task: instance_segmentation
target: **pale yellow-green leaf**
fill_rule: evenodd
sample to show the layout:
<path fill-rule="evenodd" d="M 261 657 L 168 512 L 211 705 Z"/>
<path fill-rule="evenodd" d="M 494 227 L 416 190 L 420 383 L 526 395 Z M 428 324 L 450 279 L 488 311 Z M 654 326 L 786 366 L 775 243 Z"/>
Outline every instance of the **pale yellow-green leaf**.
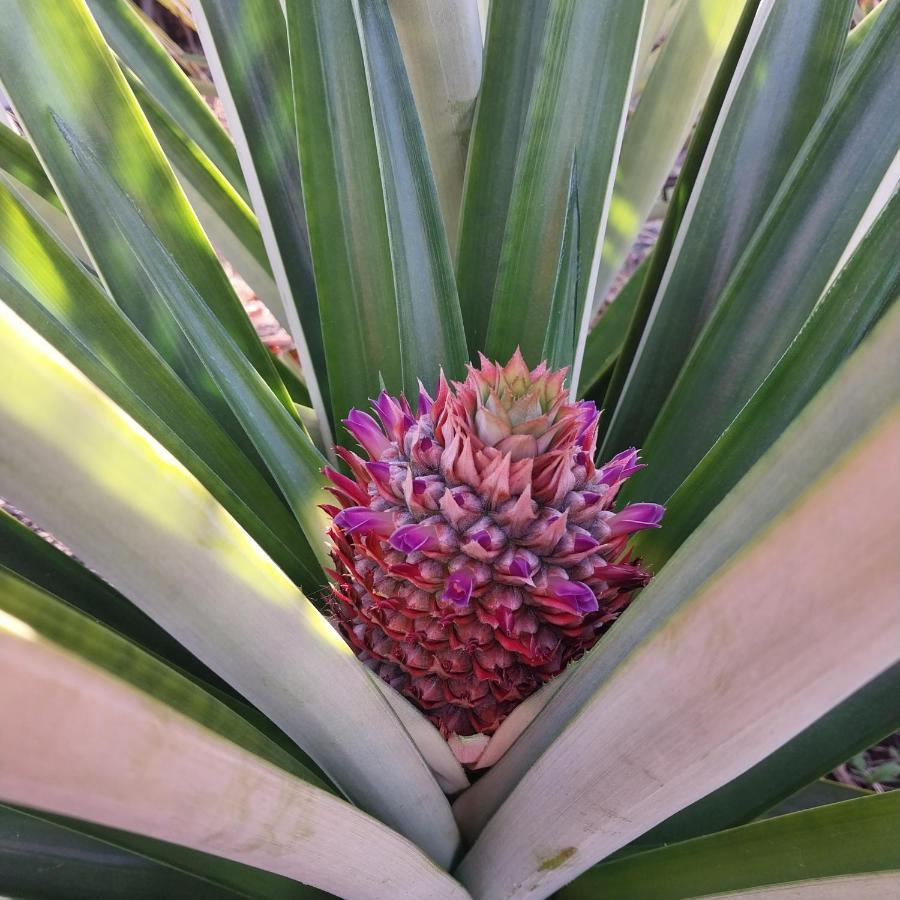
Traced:
<path fill-rule="evenodd" d="M 79 818 L 175 843 L 271 871 L 327 890 L 339 896 L 463 900 L 468 894 L 409 840 L 332 794 L 291 775 L 43 636 L 22 619 L 0 610 L 0 705 L 5 719 L 4 738 L 0 745 L 0 797 L 6 801 Z"/>
<path fill-rule="evenodd" d="M 598 307 L 618 271 L 661 190 L 680 150 L 684 145 L 700 108 L 708 92 L 743 8 L 743 0 L 688 0 L 663 46 L 635 110 L 626 127 L 611 203 L 598 276 L 593 295 L 594 309 Z"/>
<path fill-rule="evenodd" d="M 389 6 L 414 97 L 434 177 L 451 256 L 455 258 L 460 210 L 469 136 L 482 73 L 482 55 L 483 45 L 477 0 L 389 0 Z"/>
<path fill-rule="evenodd" d="M 0 432 L 4 435 L 0 463 L 0 494 L 25 510 L 231 684 L 302 746 L 355 802 L 416 841 L 438 862 L 449 863 L 459 838 L 448 804 L 422 758 L 367 673 L 328 622 L 186 469 L 6 307 L 0 306 Z"/>

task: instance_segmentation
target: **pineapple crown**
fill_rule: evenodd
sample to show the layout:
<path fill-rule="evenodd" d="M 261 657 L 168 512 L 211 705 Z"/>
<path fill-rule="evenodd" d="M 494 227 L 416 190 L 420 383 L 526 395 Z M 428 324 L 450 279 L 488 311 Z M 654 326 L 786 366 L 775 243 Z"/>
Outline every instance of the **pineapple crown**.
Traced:
<path fill-rule="evenodd" d="M 420 705 L 445 734 L 491 733 L 514 706 L 590 646 L 626 606 L 632 591 L 651 577 L 628 555 L 626 543 L 633 532 L 659 525 L 663 510 L 658 504 L 635 503 L 615 513 L 611 508 L 622 483 L 642 466 L 636 449 L 627 449 L 598 469 L 594 462 L 599 414 L 593 402 L 571 400 L 564 385 L 566 370 L 550 371 L 545 363 L 530 371 L 518 349 L 505 366 L 482 358 L 462 382 L 448 382 L 442 373 L 434 400 L 420 385 L 415 413 L 405 397 L 394 398 L 383 392 L 372 404 L 378 419 L 353 409 L 344 423 L 370 458 L 364 459 L 343 447 L 337 449 L 353 477 L 326 468 L 338 505 L 325 507 L 332 518 L 334 605 L 336 622 L 359 656 L 385 679 Z"/>

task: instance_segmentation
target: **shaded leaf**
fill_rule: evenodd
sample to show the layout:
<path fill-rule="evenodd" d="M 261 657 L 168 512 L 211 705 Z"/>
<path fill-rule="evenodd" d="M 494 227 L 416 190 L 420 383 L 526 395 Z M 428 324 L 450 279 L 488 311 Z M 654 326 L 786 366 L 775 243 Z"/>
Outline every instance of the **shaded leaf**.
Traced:
<path fill-rule="evenodd" d="M 803 145 L 769 209 L 730 278 L 717 307 L 686 362 L 645 444 L 646 455 L 658 461 L 650 475 L 645 469 L 629 484 L 626 497 L 636 490 L 648 498 L 670 496 L 750 398 L 799 331 L 823 291 L 834 276 L 873 197 L 886 177 L 896 184 L 897 174 L 889 172 L 900 145 L 900 119 L 892 114 L 900 84 L 900 71 L 895 64 L 900 51 L 900 4 L 894 2 L 873 27 L 856 62 L 848 69 Z"/>
<path fill-rule="evenodd" d="M 723 299 L 723 293 L 752 236 L 765 215 L 826 100 L 847 31 L 850 3 L 846 0 L 819 0 L 807 5 L 784 0 L 770 0 L 760 5 L 710 139 L 654 302 L 610 422 L 601 453 L 610 455 L 627 446 L 642 446 L 703 325 Z M 808 196 L 781 221 L 795 241 L 812 218 L 812 198 Z M 744 294 L 750 313 L 754 313 L 759 290 Z M 731 350 L 718 356 L 720 367 L 731 361 Z M 822 190 L 824 172 L 817 173 L 816 190 Z M 783 243 L 777 248 L 788 258 L 790 248 Z M 744 283 L 736 275 L 731 284 Z M 725 381 L 707 372 L 707 378 Z"/>
<path fill-rule="evenodd" d="M 868 332 L 885 307 L 900 295 L 900 258 L 894 251 L 900 244 L 900 193 L 895 193 L 876 222 L 818 304 L 796 338 L 742 410 L 667 503 L 666 527 L 651 535 L 636 537 L 634 548 L 654 569 L 660 569 L 686 538 L 788 426 Z"/>
<path fill-rule="evenodd" d="M 353 407 L 364 408 L 380 391 L 379 377 L 393 393 L 403 387 L 398 317 L 383 197 L 364 66 L 350 0 L 304 0 L 286 5 L 302 185 L 328 369 L 334 374 L 329 383 L 332 411 L 337 421 Z"/>
<path fill-rule="evenodd" d="M 608 221 L 592 303 L 598 308 L 662 190 L 679 152 L 684 145 L 712 83 L 743 9 L 741 0 L 714 0 L 714 2 L 684 4 L 671 32 L 658 52 L 659 56 L 626 127 L 611 202 Z"/>
<path fill-rule="evenodd" d="M 353 0 L 369 89 L 393 269 L 404 386 L 408 397 L 416 397 L 420 379 L 430 391 L 436 388 L 441 369 L 450 377 L 463 377 L 468 356 L 462 318 L 446 238 L 421 128 L 386 0 Z"/>
<path fill-rule="evenodd" d="M 624 4 L 600 0 L 552 0 L 510 199 L 488 330 L 487 351 L 490 358 L 507 359 L 518 345 L 526 359 L 537 364 L 548 322 L 557 259 L 568 198 L 567 188 L 573 151 L 578 163 L 578 195 L 580 199 L 580 231 L 577 264 L 580 272 L 591 272 L 598 237 L 603 231 L 624 124 L 644 6 L 643 2 Z M 580 287 L 578 311 L 579 332 L 586 331 L 590 310 L 584 300 L 591 289 L 588 277 Z M 577 351 L 571 381 L 576 390 L 582 350 Z"/>
<path fill-rule="evenodd" d="M 900 875 L 900 851 L 897 847 L 895 825 L 900 815 L 900 794 L 891 793 L 853 800 L 768 820 L 596 867 L 563 889 L 559 895 L 562 900 L 603 897 L 615 900 L 652 898 L 670 900 L 741 891 L 743 896 L 753 889 L 798 883 L 811 889 L 810 896 L 828 889 L 828 880 L 841 876 L 862 876 L 859 881 L 847 878 L 838 896 L 889 896 L 875 891 L 890 891 Z M 876 873 L 882 876 L 872 879 L 863 877 Z"/>
<path fill-rule="evenodd" d="M 576 337 L 576 318 L 578 302 L 579 274 L 577 263 L 577 253 L 579 237 L 579 221 L 577 187 L 577 169 L 573 158 L 568 189 L 568 201 L 558 258 L 558 264 L 547 330 L 541 355 L 551 369 L 571 367 L 574 361 Z"/>
<path fill-rule="evenodd" d="M 460 301 L 470 348 L 474 354 L 486 348 L 489 317 L 518 154 L 551 0 L 491 0 L 488 17 L 483 74 L 469 146 L 461 212 L 457 262 L 457 279 Z"/>
<path fill-rule="evenodd" d="M 219 95 L 222 100 L 238 147 L 247 184 L 257 216 L 290 333 L 294 339 L 323 435 L 330 449 L 331 424 L 322 393 L 327 396 L 328 380 L 301 184 L 288 40 L 285 19 L 269 0 L 202 0 L 193 6 L 198 28 Z"/>
<path fill-rule="evenodd" d="M 641 342 L 658 291 L 668 265 L 678 232 L 723 104 L 726 98 L 756 16 L 761 0 L 746 0 L 742 14 L 728 48 L 718 69 L 714 81 L 696 125 L 677 179 L 667 205 L 665 217 L 651 255 L 648 270 L 627 329 L 624 341 L 605 392 L 603 405 L 611 417 L 619 401 L 623 386 Z M 609 442 L 601 441 L 601 453 L 606 454 Z M 601 436 L 607 431 L 606 423 L 601 420 Z"/>

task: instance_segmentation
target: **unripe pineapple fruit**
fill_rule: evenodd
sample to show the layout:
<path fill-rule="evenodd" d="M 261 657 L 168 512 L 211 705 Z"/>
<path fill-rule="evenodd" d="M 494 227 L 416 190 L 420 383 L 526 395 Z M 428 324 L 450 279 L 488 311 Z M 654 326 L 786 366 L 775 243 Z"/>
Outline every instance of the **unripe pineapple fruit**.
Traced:
<path fill-rule="evenodd" d="M 344 422 L 369 458 L 338 448 L 354 477 L 326 470 L 341 508 L 329 507 L 334 562 L 333 610 L 340 629 L 359 655 L 378 675 L 420 707 L 445 736 L 491 734 L 514 707 L 593 645 L 627 605 L 634 590 L 651 578 L 625 547 L 632 532 L 658 526 L 664 509 L 656 504 L 636 503 L 614 513 L 612 506 L 621 484 L 640 467 L 637 450 L 627 449 L 598 469 L 594 463 L 599 415 L 593 402 L 572 402 L 564 386 L 565 370 L 549 371 L 545 363 L 530 371 L 518 350 L 505 367 L 483 358 L 460 384 L 441 379 L 435 400 L 422 389 L 416 408 L 383 392 L 373 405 L 380 421 L 355 409 Z"/>

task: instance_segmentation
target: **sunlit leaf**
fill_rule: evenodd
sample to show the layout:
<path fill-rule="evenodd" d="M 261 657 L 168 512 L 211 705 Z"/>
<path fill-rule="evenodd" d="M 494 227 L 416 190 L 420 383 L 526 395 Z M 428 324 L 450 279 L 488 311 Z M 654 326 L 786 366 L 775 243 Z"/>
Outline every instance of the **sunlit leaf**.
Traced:
<path fill-rule="evenodd" d="M 0 30 L 0 79 L 14 104 L 19 117 L 59 195 L 80 232 L 111 295 L 237 442 L 252 454 L 253 447 L 210 378 L 158 291 L 148 282 L 144 268 L 159 253 L 159 245 L 188 276 L 192 289 L 200 296 L 276 396 L 287 406 L 289 401 L 266 348 L 260 342 L 159 147 L 133 95 L 82 0 L 39 0 L 6 5 L 4 29 Z M 157 242 L 127 246 L 110 216 L 105 193 L 85 178 L 84 166 L 73 154 L 77 143 L 94 157 L 99 170 L 125 194 Z"/>
<path fill-rule="evenodd" d="M 0 392 L 0 427 L 4 435 L 4 451 L 0 458 L 0 493 L 42 523 L 89 565 L 208 665 L 297 742 L 354 801 L 413 839 L 435 859 L 448 864 L 459 838 L 447 803 L 421 757 L 362 666 L 329 623 L 185 469 L 11 312 L 0 306 L 0 380 L 19 386 L 15 392 Z M 363 753 L 357 740 L 360 733 L 367 734 Z"/>
<path fill-rule="evenodd" d="M 28 212 L 0 184 L 0 302 L 7 304 L 181 461 L 241 523 L 292 579 L 314 591 L 321 581 L 319 564 L 282 499 L 93 279 L 53 241 Z"/>
<path fill-rule="evenodd" d="M 451 255 L 455 255 L 469 135 L 482 73 L 482 43 L 477 0 L 457 0 L 453 4 L 441 0 L 387 0 L 414 97 L 432 169 Z"/>
<path fill-rule="evenodd" d="M 147 90 L 177 124 L 203 151 L 245 201 L 249 201 L 236 151 L 228 135 L 210 108 L 181 69 L 161 45 L 136 8 L 129 0 L 87 0 L 90 9 L 106 40 L 119 58 L 141 81 Z"/>
<path fill-rule="evenodd" d="M 5 711 L 18 724 L 0 748 L 0 798 L 178 844 L 315 885 L 337 894 L 376 897 L 381 889 L 397 896 L 464 897 L 463 891 L 413 844 L 336 796 L 318 779 L 194 685 L 117 636 L 20 581 L 0 575 L 0 693 Z M 372 866 L 382 857 L 405 860 L 402 877 L 385 873 L 389 881 L 372 882 Z M 247 873 L 224 870 L 224 884 L 246 890 Z M 359 836 L 348 842 L 346 832 Z M 190 860 L 182 854 L 180 867 Z M 133 776 L 137 764 L 142 777 Z"/>

